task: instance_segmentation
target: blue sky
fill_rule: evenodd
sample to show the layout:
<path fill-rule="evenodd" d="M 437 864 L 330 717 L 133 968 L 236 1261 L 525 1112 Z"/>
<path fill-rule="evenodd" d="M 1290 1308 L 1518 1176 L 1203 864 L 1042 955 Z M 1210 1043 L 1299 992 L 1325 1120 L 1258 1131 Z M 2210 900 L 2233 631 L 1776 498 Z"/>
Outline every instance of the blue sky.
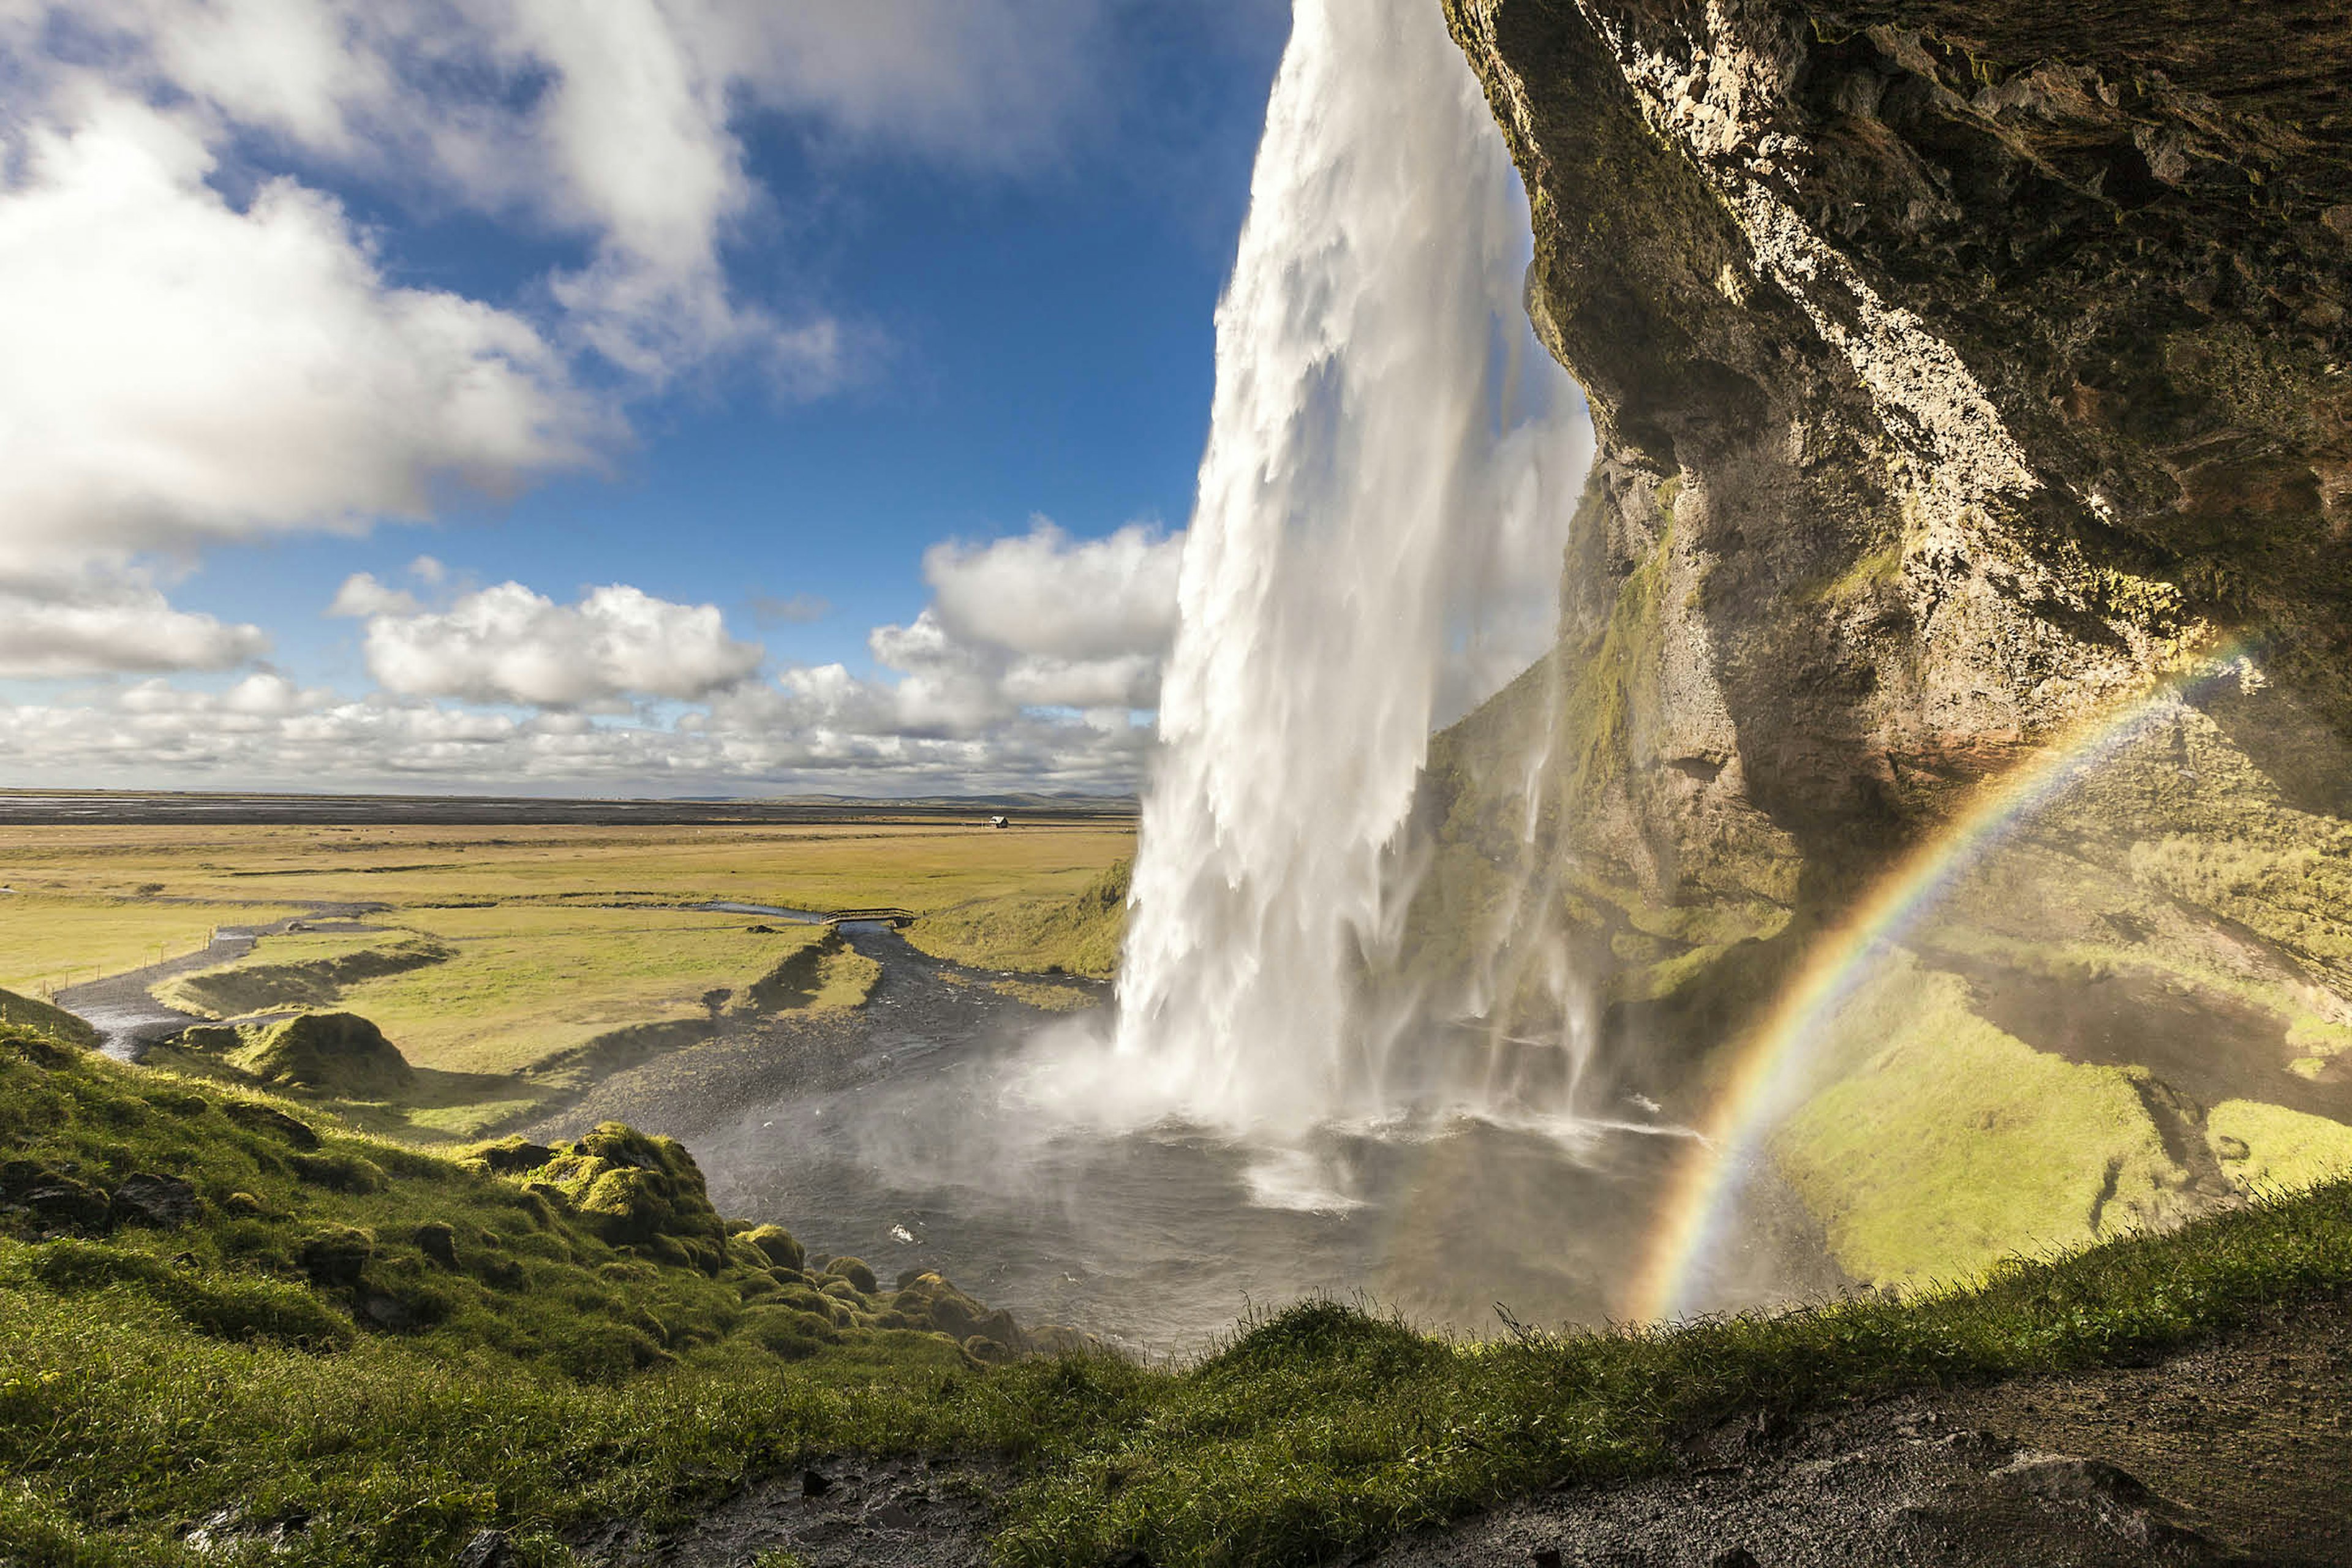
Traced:
<path fill-rule="evenodd" d="M 1251 160 L 1289 20 L 1282 0 L 879 0 L 856 7 L 774 6 L 753 0 L 617 0 L 591 13 L 547 0 L 216 1 L 30 0 L 0 13 L 0 784 L 762 793 L 1132 787 L 1141 765 L 1213 384 L 1213 310 L 1246 209 Z"/>

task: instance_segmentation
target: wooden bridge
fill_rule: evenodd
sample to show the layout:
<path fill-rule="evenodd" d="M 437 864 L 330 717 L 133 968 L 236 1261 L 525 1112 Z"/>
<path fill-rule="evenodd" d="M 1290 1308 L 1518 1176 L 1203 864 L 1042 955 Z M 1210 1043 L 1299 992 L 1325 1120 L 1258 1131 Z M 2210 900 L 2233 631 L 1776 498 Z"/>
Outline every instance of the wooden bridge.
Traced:
<path fill-rule="evenodd" d="M 914 911 L 898 908 L 869 908 L 835 910 L 823 913 L 821 922 L 832 928 L 845 923 L 884 923 L 895 929 L 902 929 L 911 924 L 918 918 Z"/>

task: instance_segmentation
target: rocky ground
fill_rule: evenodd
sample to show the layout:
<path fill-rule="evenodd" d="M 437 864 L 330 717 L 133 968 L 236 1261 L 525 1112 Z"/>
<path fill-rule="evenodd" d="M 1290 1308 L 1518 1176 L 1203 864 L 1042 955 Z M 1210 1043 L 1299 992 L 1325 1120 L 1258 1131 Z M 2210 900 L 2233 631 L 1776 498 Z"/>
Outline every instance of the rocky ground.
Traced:
<path fill-rule="evenodd" d="M 2116 1568 L 2155 1563 L 2312 1568 L 2352 1563 L 2352 1314 L 2341 1304 L 2297 1314 L 2151 1366 L 1891 1399 L 1791 1420 L 1756 1419 L 1692 1435 L 1675 1472 L 1620 1486 L 1575 1488 L 1509 1505 L 1453 1527 L 1422 1532 L 1360 1562 L 1395 1568 L 1862 1568 L 1946 1563 L 1957 1568 Z M 739 1568 L 781 1550 L 816 1568 L 979 1564 L 987 1562 L 987 1499 L 1003 1482 L 990 1472 L 936 1459 L 869 1463 L 837 1457 L 772 1479 L 728 1500 L 682 1533 L 658 1538 L 620 1522 L 576 1543 L 587 1561 L 613 1568 Z"/>
<path fill-rule="evenodd" d="M 1792 1422 L 1759 1421 L 1696 1436 L 1678 1472 L 1616 1488 L 1581 1488 L 1521 1502 L 1469 1523 L 1408 1540 L 1373 1560 L 1391 1568 L 1604 1564 L 1613 1568 L 1854 1568 L 1865 1564 L 1951 1564 L 1958 1568 L 2104 1568 L 2144 1563 L 2317 1565 L 2352 1563 L 2352 1321 L 2342 1306 L 2295 1316 L 2153 1366 L 1895 1399 Z"/>

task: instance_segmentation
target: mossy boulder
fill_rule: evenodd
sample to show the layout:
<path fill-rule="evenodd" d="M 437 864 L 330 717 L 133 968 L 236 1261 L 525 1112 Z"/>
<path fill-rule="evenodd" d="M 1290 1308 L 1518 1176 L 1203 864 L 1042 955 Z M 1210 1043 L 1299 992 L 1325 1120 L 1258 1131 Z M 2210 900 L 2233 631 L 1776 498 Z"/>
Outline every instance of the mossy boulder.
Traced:
<path fill-rule="evenodd" d="M 249 1032 L 239 1030 L 246 1042 L 228 1055 L 229 1063 L 261 1082 L 354 1100 L 379 1100 L 403 1093 L 414 1086 L 414 1072 L 403 1056 L 371 1021 L 352 1013 L 303 1015 Z"/>
<path fill-rule="evenodd" d="M 847 1282 L 862 1296 L 871 1296 L 879 1289 L 879 1282 L 872 1268 L 862 1260 L 853 1257 L 840 1257 L 833 1259 L 826 1267 L 826 1273 Z"/>
<path fill-rule="evenodd" d="M 911 1326 L 943 1333 L 963 1344 L 976 1338 L 987 1342 L 1004 1353 L 1017 1353 L 1028 1350 L 1030 1341 L 1008 1311 L 992 1310 L 956 1288 L 937 1272 L 918 1275 L 898 1290 L 888 1305 Z"/>
<path fill-rule="evenodd" d="M 647 1135 L 619 1122 L 605 1122 L 574 1143 L 557 1147 L 552 1158 L 533 1173 L 526 1186 L 560 1201 L 610 1244 L 641 1247 L 665 1261 L 686 1261 L 712 1273 L 724 1265 L 728 1255 L 726 1226 L 709 1200 L 704 1178 L 687 1150 L 673 1140 Z"/>
<path fill-rule="evenodd" d="M 755 1249 L 775 1268 L 798 1271 L 805 1262 L 804 1247 L 788 1231 L 778 1226 L 770 1224 L 757 1226 L 739 1233 L 737 1239 Z"/>

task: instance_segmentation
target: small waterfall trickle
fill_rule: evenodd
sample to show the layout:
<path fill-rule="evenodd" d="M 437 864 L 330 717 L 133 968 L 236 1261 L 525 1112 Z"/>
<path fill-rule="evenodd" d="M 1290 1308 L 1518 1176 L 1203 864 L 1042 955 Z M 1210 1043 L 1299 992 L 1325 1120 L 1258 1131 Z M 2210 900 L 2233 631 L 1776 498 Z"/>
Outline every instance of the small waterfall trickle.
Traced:
<path fill-rule="evenodd" d="M 1102 1087 L 1129 1105 L 1277 1142 L 1394 1110 L 1391 1053 L 1414 1049 L 1408 1024 L 1365 983 L 1393 960 L 1413 882 L 1400 846 L 1433 727 L 1496 689 L 1550 646 L 1566 524 L 1590 458 L 1590 427 L 1575 388 L 1533 342 L 1520 300 L 1530 241 L 1526 200 L 1484 98 L 1431 0 L 1297 0 L 1292 38 L 1273 92 L 1234 274 L 1220 310 L 1213 418 L 1181 578 L 1181 626 L 1162 689 L 1161 755 L 1145 805 L 1115 1041 Z M 1498 1090 L 1473 1070 L 1451 1092 L 1471 1109 Z"/>

